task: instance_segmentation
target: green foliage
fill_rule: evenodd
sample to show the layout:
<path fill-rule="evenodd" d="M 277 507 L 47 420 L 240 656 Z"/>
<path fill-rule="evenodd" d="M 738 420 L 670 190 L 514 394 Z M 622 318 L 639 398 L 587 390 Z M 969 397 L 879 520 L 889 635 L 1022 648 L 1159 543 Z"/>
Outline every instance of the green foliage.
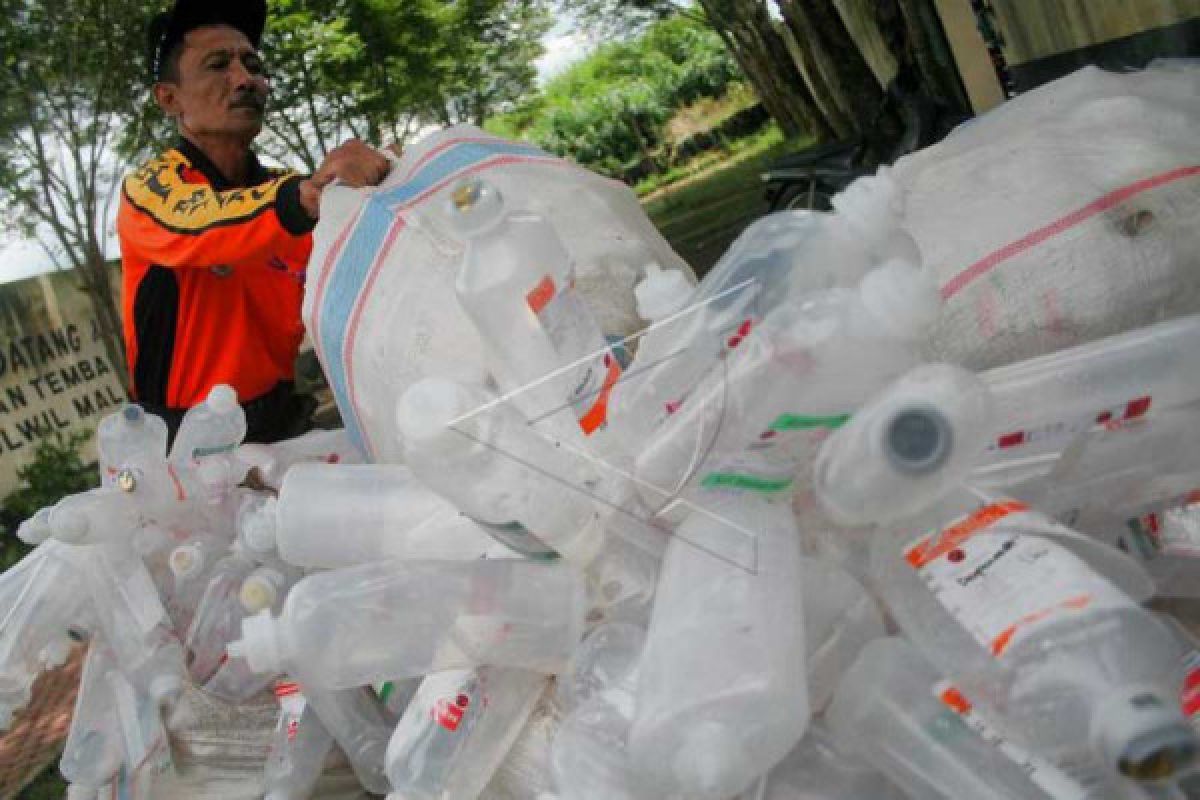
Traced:
<path fill-rule="evenodd" d="M 15 536 L 18 525 L 40 509 L 55 504 L 63 497 L 84 491 L 98 485 L 98 475 L 94 466 L 85 464 L 80 455 L 80 448 L 91 436 L 87 433 L 74 433 L 67 437 L 57 434 L 54 438 L 46 437 L 38 442 L 31 462 L 16 471 L 20 486 L 5 498 L 0 506 L 0 522 L 3 526 L 3 546 L 0 550 L 0 569 L 7 569 L 30 550 Z"/>
<path fill-rule="evenodd" d="M 543 0 L 269 0 L 270 13 L 262 47 L 272 71 L 272 111 L 267 120 L 273 154 L 285 161 L 291 155 L 313 170 L 329 150 L 351 135 L 380 145 L 389 140 L 402 144 L 423 123 L 481 122 L 486 116 L 508 107 L 533 87 L 535 75 L 533 63 L 541 53 L 540 38 L 551 22 Z"/>
<path fill-rule="evenodd" d="M 489 122 L 488 128 L 501 135 L 527 139 L 559 155 L 568 156 L 589 167 L 611 175 L 621 175 L 636 164 L 656 164 L 657 152 L 664 142 L 664 128 L 676 110 L 701 98 L 721 96 L 740 73 L 717 35 L 705 25 L 689 17 L 677 16 L 653 24 L 635 39 L 604 45 L 590 56 L 551 80 L 541 93 L 513 111 Z"/>

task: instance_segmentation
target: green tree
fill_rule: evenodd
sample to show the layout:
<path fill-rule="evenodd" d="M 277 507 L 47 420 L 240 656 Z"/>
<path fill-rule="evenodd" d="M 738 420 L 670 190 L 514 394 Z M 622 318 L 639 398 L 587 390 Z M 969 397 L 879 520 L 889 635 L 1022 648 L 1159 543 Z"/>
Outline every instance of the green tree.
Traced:
<path fill-rule="evenodd" d="M 122 158 L 144 151 L 149 140 L 151 118 L 139 112 L 147 92 L 141 43 L 145 41 L 144 25 L 153 4 L 145 0 L 0 0 L 0 53 L 4 61 L 0 76 L 0 200 L 11 226 L 38 240 L 57 268 L 73 270 L 90 301 L 104 337 L 106 351 L 113 364 L 122 365 L 121 328 L 105 256 L 112 233 L 107 224 L 123 172 Z"/>
<path fill-rule="evenodd" d="M 17 470 L 18 487 L 5 498 L 0 509 L 4 546 L 0 550 L 0 572 L 11 566 L 28 552 L 29 548 L 16 538 L 16 531 L 20 523 L 40 509 L 54 504 L 67 495 L 80 493 L 99 484 L 99 477 L 94 465 L 85 464 L 80 455 L 80 449 L 90 436 L 85 433 L 77 433 L 67 437 L 59 436 L 42 438 L 35 448 L 33 460 Z"/>
<path fill-rule="evenodd" d="M 544 0 L 270 0 L 270 13 L 263 48 L 272 73 L 272 111 L 268 116 L 267 150 L 283 160 L 298 159 L 311 171 L 330 149 L 351 135 L 379 145 L 387 140 L 402 145 L 424 124 L 481 123 L 488 115 L 508 107 L 534 87 L 534 62 L 541 53 L 540 37 L 550 26 Z"/>

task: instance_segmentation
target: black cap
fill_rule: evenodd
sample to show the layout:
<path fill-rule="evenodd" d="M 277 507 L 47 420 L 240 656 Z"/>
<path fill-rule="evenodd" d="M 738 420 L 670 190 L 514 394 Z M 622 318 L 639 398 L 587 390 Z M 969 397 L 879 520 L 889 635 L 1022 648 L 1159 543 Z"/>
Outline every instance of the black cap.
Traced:
<path fill-rule="evenodd" d="M 186 33 L 196 28 L 208 25 L 227 25 L 243 32 L 255 47 L 259 47 L 266 20 L 266 0 L 176 0 L 172 8 L 155 16 L 151 21 L 148 33 L 148 57 L 152 81 L 161 80 L 163 64 L 167 55 L 173 47 L 182 41 Z"/>

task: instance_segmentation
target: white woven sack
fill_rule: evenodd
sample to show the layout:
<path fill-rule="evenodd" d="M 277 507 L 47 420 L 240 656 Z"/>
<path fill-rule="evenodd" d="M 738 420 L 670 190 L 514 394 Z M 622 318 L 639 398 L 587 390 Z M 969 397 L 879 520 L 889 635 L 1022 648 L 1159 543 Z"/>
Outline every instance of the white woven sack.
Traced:
<path fill-rule="evenodd" d="M 891 173 L 903 190 L 904 225 L 918 242 L 926 265 L 936 273 L 947 306 L 931 340 L 931 356 L 979 368 L 1020 360 L 1200 309 L 1200 64 L 1165 61 L 1139 73 L 1116 74 L 1089 67 L 1015 99 L 952 134 L 940 144 L 900 160 Z"/>
<path fill-rule="evenodd" d="M 443 219 L 447 197 L 457 181 L 469 175 L 481 177 L 497 187 L 509 208 L 539 213 L 552 223 L 575 262 L 578 287 L 609 337 L 624 337 L 639 329 L 632 290 L 644 264 L 651 261 L 692 274 L 648 220 L 630 189 L 524 144 L 505 141 L 463 125 L 440 132 L 409 148 L 382 186 L 372 190 L 327 189 L 308 271 L 303 317 L 329 380 L 348 432 L 375 463 L 399 460 L 393 413 L 395 401 L 416 379 L 435 374 L 478 382 L 486 374 L 479 338 L 455 300 L 454 283 L 463 249 Z"/>

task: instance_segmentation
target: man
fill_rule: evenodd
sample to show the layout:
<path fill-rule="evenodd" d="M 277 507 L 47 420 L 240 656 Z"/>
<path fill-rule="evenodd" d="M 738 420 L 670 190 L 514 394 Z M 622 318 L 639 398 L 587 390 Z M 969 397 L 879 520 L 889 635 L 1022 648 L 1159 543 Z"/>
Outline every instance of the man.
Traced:
<path fill-rule="evenodd" d="M 201 403 L 215 384 L 227 383 L 234 387 L 247 416 L 249 441 L 275 441 L 297 432 L 292 391 L 293 366 L 303 334 L 300 311 L 304 276 L 323 187 L 335 180 L 354 187 L 378 184 L 390 166 L 383 154 L 354 139 L 331 151 L 312 177 L 262 167 L 250 147 L 261 128 L 270 85 L 257 49 L 266 19 L 265 0 L 177 0 L 173 8 L 152 21 L 150 42 L 155 102 L 176 122 L 180 136 L 176 146 L 141 167 L 125 180 L 118 217 L 118 234 L 122 251 L 124 335 L 135 400 L 167 421 L 173 435 L 186 409 Z"/>

